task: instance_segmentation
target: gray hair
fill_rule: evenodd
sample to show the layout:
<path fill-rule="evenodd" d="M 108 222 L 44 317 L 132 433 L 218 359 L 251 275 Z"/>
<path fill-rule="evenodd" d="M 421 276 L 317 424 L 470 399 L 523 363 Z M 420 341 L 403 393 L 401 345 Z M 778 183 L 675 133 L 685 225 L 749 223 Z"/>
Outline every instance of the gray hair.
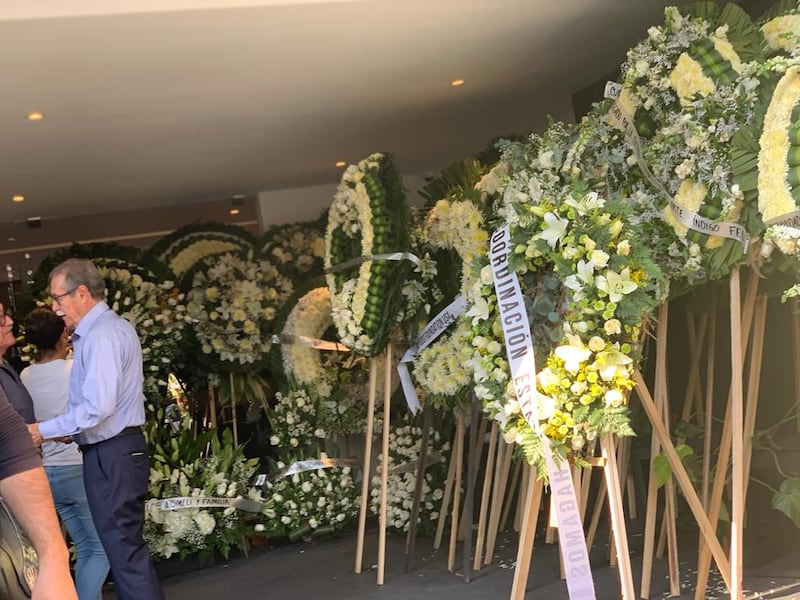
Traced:
<path fill-rule="evenodd" d="M 52 270 L 49 277 L 51 281 L 56 275 L 63 275 L 66 287 L 70 290 L 75 289 L 81 285 L 85 286 L 92 298 L 99 300 L 105 300 L 105 283 L 98 270 L 91 260 L 86 259 L 72 258 L 61 263 Z"/>

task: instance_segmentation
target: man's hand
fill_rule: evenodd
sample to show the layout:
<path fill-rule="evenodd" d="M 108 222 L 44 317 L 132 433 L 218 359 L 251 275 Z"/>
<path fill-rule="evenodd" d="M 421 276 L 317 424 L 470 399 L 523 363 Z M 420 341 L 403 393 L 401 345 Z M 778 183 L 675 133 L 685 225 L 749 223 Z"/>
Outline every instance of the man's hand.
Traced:
<path fill-rule="evenodd" d="M 33 440 L 33 443 L 37 446 L 41 446 L 43 439 L 39 431 L 39 427 L 38 423 L 33 423 L 27 425 L 29 433 L 30 433 Z"/>

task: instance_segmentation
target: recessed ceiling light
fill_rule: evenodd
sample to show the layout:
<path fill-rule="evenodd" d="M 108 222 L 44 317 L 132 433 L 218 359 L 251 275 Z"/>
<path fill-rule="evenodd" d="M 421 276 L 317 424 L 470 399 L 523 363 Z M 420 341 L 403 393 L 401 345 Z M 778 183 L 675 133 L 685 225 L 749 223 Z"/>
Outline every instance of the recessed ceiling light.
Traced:
<path fill-rule="evenodd" d="M 28 113 L 26 117 L 28 121 L 39 121 L 44 119 L 44 114 L 38 111 L 33 111 L 29 113 Z"/>
<path fill-rule="evenodd" d="M 232 215 L 237 215 L 240 213 L 240 209 L 236 208 L 231 208 L 229 212 Z"/>
<path fill-rule="evenodd" d="M 464 79 L 456 79 L 452 81 L 451 81 L 450 85 L 454 87 L 458 87 L 464 85 L 465 81 Z"/>
<path fill-rule="evenodd" d="M 12 196 L 12 200 L 13 202 L 18 203 L 23 202 L 25 199 L 26 198 L 22 195 L 17 194 Z"/>
<path fill-rule="evenodd" d="M 346 164 L 346 162 L 344 161 L 337 161 L 335 164 L 336 167 L 344 167 Z"/>
<path fill-rule="evenodd" d="M 16 241 L 14 237 L 9 237 L 8 240 L 8 242 L 12 242 Z"/>
<path fill-rule="evenodd" d="M 232 196 L 233 201 L 234 200 L 242 200 L 246 198 L 246 195 L 242 194 L 236 194 Z"/>

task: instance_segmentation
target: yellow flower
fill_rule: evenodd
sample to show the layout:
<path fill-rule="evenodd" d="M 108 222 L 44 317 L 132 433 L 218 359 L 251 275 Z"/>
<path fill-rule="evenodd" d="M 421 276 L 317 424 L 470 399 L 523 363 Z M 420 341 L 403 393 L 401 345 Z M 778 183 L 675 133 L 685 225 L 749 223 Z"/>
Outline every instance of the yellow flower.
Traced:
<path fill-rule="evenodd" d="M 790 146 L 788 131 L 794 106 L 800 101 L 800 72 L 797 67 L 791 67 L 778 83 L 766 113 L 760 143 L 760 150 L 758 158 L 758 201 L 763 220 L 767 222 L 794 211 L 796 204 L 789 190 L 787 156 Z"/>
<path fill-rule="evenodd" d="M 690 57 L 687 53 L 683 53 L 679 58 L 674 68 L 669 77 L 671 85 L 678 95 L 682 104 L 688 104 L 692 98 L 698 95 L 704 97 L 714 92 L 715 88 L 715 82 L 706 76 L 700 63 Z"/>
<path fill-rule="evenodd" d="M 800 15 L 797 14 L 778 16 L 761 26 L 761 30 L 764 36 L 767 48 L 773 51 L 784 50 L 782 51 L 790 52 L 798 46 L 798 32 L 800 32 Z"/>

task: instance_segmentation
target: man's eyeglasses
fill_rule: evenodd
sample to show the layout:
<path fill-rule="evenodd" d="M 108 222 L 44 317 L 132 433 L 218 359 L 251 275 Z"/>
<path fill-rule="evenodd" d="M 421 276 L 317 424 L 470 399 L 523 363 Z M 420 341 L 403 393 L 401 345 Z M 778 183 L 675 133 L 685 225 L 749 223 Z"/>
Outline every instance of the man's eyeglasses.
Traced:
<path fill-rule="evenodd" d="M 71 295 L 76 291 L 79 286 L 76 286 L 63 293 L 59 294 L 49 294 L 49 297 L 55 302 L 60 303 L 61 299 L 67 296 Z"/>

